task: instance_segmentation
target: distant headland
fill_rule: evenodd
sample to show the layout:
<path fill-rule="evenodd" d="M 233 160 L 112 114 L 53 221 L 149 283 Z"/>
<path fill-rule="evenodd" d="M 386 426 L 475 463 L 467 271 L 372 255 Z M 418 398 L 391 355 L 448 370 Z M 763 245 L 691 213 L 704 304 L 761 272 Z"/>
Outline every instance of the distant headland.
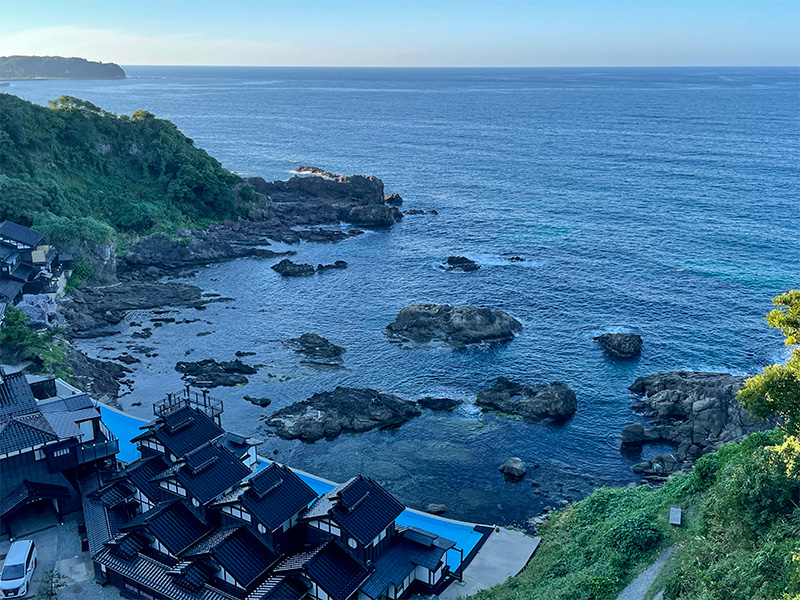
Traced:
<path fill-rule="evenodd" d="M 0 80 L 62 79 L 116 79 L 127 78 L 124 71 L 118 64 L 97 62 L 75 57 L 70 58 L 53 56 L 20 56 L 0 57 Z"/>

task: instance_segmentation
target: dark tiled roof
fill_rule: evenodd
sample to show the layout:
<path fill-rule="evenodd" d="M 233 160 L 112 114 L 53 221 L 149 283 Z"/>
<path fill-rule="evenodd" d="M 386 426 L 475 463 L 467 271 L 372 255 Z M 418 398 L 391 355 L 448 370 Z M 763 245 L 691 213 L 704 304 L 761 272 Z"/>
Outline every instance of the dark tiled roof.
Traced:
<path fill-rule="evenodd" d="M 359 590 L 371 598 L 377 598 L 386 591 L 390 584 L 399 586 L 418 565 L 433 571 L 437 568 L 445 555 L 449 544 L 451 548 L 454 543 L 421 530 L 415 530 L 410 537 L 414 539 L 421 538 L 423 543 L 418 543 L 405 536 L 401 537 L 392 543 L 385 553 L 374 563 L 375 571 Z"/>
<path fill-rule="evenodd" d="M 152 589 L 171 600 L 230 600 L 234 597 L 205 586 L 197 593 L 184 589 L 177 585 L 173 577 L 169 574 L 170 566 L 162 563 L 155 559 L 141 554 L 128 561 L 115 555 L 107 548 L 94 557 L 97 562 L 118 573 L 148 588 Z"/>
<path fill-rule="evenodd" d="M 16 242 L 33 247 L 37 246 L 43 238 L 42 234 L 36 231 L 10 221 L 4 221 L 0 223 L 0 236 L 6 238 L 10 239 Z"/>
<path fill-rule="evenodd" d="M 122 527 L 122 531 L 131 531 L 145 529 L 158 539 L 173 555 L 178 555 L 196 542 L 209 532 L 209 527 L 204 523 L 185 505 L 179 501 L 161 503 L 149 510 L 141 514 Z"/>
<path fill-rule="evenodd" d="M 245 600 L 297 600 L 303 597 L 308 590 L 310 586 L 298 577 L 290 576 L 288 577 L 282 576 L 280 577 L 270 577 L 247 596 Z"/>
<path fill-rule="evenodd" d="M 175 578 L 175 583 L 181 587 L 191 591 L 196 592 L 202 589 L 203 585 L 211 579 L 213 575 L 209 568 L 202 565 L 200 561 L 181 561 L 169 570 L 168 573 Z"/>
<path fill-rule="evenodd" d="M 0 454 L 3 454 L 58 440 L 58 437 L 42 414 L 14 418 L 0 423 Z"/>
<path fill-rule="evenodd" d="M 268 528 L 274 531 L 293 516 L 307 507 L 316 497 L 316 493 L 292 471 L 288 467 L 274 463 L 255 475 L 246 482 L 236 497 L 243 507 Z"/>
<path fill-rule="evenodd" d="M 213 444 L 208 444 L 189 454 L 173 469 L 167 472 L 176 478 L 180 484 L 188 490 L 190 494 L 203 503 L 214 499 L 250 474 L 250 469 L 229 451 Z"/>
<path fill-rule="evenodd" d="M 126 478 L 151 500 L 156 502 L 159 498 L 159 487 L 157 481 L 153 481 L 157 476 L 167 470 L 169 466 L 165 459 L 162 456 L 159 455 L 148 458 L 141 458 L 127 465 L 115 478 Z"/>
<path fill-rule="evenodd" d="M 326 542 L 312 549 L 287 557 L 273 570 L 276 575 L 295 573 L 303 573 L 323 589 L 334 600 L 345 600 L 353 594 L 370 574 L 371 570 L 364 566 L 335 542 Z"/>
<path fill-rule="evenodd" d="M 23 282 L 5 278 L 0 278 L 0 298 L 4 298 L 9 302 L 13 301 L 20 293 L 24 286 Z"/>
<path fill-rule="evenodd" d="M 303 516 L 304 520 L 328 516 L 337 522 L 340 526 L 363 544 L 368 544 L 402 513 L 404 506 L 374 480 L 359 475 L 320 497 Z"/>
<path fill-rule="evenodd" d="M 166 415 L 143 427 L 159 441 L 173 455 L 181 457 L 222 436 L 225 432 L 214 420 L 201 411 L 187 407 L 183 407 Z M 150 436 L 147 432 L 136 437 L 132 441 L 137 441 Z"/>
<path fill-rule="evenodd" d="M 453 548 L 456 544 L 452 541 L 427 531 L 414 527 L 399 528 L 399 534 L 405 539 L 425 547 L 434 546 L 446 550 Z"/>
<path fill-rule="evenodd" d="M 0 383 L 0 421 L 15 416 L 35 413 L 39 412 L 38 406 L 25 376 L 22 372 L 2 376 L 2 383 Z"/>
<path fill-rule="evenodd" d="M 5 494 L 0 505 L 0 516 L 4 516 L 19 507 L 29 502 L 42 499 L 62 499 L 69 498 L 71 494 L 69 490 L 66 486 L 35 482 L 26 480 L 21 484 L 9 493 Z"/>
<path fill-rule="evenodd" d="M 247 527 L 219 529 L 185 552 L 184 557 L 190 558 L 209 555 L 241 584 L 245 587 L 250 586 L 278 560 L 279 556 L 274 550 L 267 545 Z"/>
<path fill-rule="evenodd" d="M 105 545 L 114 555 L 129 561 L 135 558 L 141 550 L 145 547 L 145 543 L 139 536 L 132 533 L 120 533 L 105 544 Z"/>

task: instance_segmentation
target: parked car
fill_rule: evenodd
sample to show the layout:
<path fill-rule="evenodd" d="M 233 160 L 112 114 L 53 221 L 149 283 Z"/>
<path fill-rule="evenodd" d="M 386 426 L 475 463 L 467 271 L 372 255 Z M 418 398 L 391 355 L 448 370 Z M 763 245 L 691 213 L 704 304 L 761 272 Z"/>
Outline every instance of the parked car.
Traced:
<path fill-rule="evenodd" d="M 29 593 L 33 576 L 37 563 L 37 552 L 34 542 L 30 540 L 20 540 L 12 543 L 0 574 L 0 598 L 23 598 Z"/>

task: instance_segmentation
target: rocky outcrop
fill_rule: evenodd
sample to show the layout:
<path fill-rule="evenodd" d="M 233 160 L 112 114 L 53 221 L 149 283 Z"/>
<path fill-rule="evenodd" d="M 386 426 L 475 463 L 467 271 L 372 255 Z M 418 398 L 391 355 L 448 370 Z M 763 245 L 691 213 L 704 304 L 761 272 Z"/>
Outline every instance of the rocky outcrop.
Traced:
<path fill-rule="evenodd" d="M 294 172 L 300 174 L 304 174 L 315 175 L 332 179 L 336 179 L 341 177 L 341 175 L 330 172 L 315 166 L 300 166 L 296 168 L 295 167 Z"/>
<path fill-rule="evenodd" d="M 428 396 L 421 398 L 417 403 L 423 408 L 435 411 L 451 411 L 463 403 L 458 400 L 450 398 L 439 398 Z"/>
<path fill-rule="evenodd" d="M 402 205 L 403 201 L 402 197 L 396 193 L 392 193 L 392 194 L 384 196 L 384 201 L 388 204 L 392 206 L 398 206 Z"/>
<path fill-rule="evenodd" d="M 382 429 L 397 426 L 421 414 L 414 403 L 406 401 L 395 395 L 382 393 L 372 389 L 337 387 L 334 391 L 318 393 L 303 401 L 294 403 L 272 414 L 266 421 L 266 425 L 275 429 L 276 434 L 283 439 L 298 439 L 308 442 L 313 442 L 323 438 L 332 439 L 344 433 L 359 433 L 378 428 Z"/>
<path fill-rule="evenodd" d="M 527 464 L 518 457 L 511 457 L 499 467 L 499 471 L 505 475 L 507 479 L 514 481 L 519 481 L 527 474 Z"/>
<path fill-rule="evenodd" d="M 237 359 L 230 361 L 217 361 L 210 358 L 194 362 L 182 361 L 175 364 L 175 370 L 184 374 L 191 385 L 199 387 L 211 387 L 226 386 L 230 387 L 247 384 L 249 381 L 245 375 L 251 375 L 257 373 L 257 369 Z"/>
<path fill-rule="evenodd" d="M 332 270 L 342 270 L 348 268 L 348 262 L 341 260 L 337 260 L 331 264 L 318 264 L 317 269 L 317 273 L 321 273 L 325 271 Z"/>
<path fill-rule="evenodd" d="M 195 286 L 174 282 L 166 284 L 132 281 L 117 286 L 98 288 L 79 288 L 62 300 L 62 312 L 69 326 L 67 332 L 70 337 L 83 338 L 102 336 L 110 325 L 118 325 L 130 310 L 146 310 L 166 306 L 185 307 L 203 305 L 202 290 Z"/>
<path fill-rule="evenodd" d="M 521 323 L 503 311 L 485 308 L 431 304 L 414 304 L 401 310 L 394 322 L 386 327 L 390 336 L 400 341 L 410 340 L 421 343 L 437 340 L 456 346 L 460 346 L 485 342 L 504 342 L 512 340 L 515 333 L 522 329 Z"/>
<path fill-rule="evenodd" d="M 270 267 L 284 277 L 293 277 L 314 275 L 315 271 L 314 266 L 304 263 L 297 264 L 287 258 Z"/>
<path fill-rule="evenodd" d="M 475 404 L 484 409 L 517 415 L 534 422 L 548 421 L 553 422 L 563 422 L 573 415 L 577 408 L 577 400 L 575 392 L 566 384 L 559 382 L 555 382 L 548 385 L 538 385 L 534 386 L 512 382 L 504 377 L 498 377 L 490 388 L 480 391 Z"/>
<path fill-rule="evenodd" d="M 473 272 L 479 269 L 479 264 L 472 260 L 462 256 L 451 256 L 446 259 L 446 264 L 443 268 L 449 271 Z"/>
<path fill-rule="evenodd" d="M 774 422 L 754 422 L 747 411 L 739 405 L 736 395 L 746 378 L 725 373 L 679 371 L 656 374 L 636 379 L 629 389 L 640 397 L 634 404 L 634 408 L 651 418 L 651 425 L 646 428 L 636 424 L 623 428 L 622 445 L 630 450 L 648 443 L 671 444 L 676 448 L 673 453 L 657 456 L 636 465 L 634 471 L 648 478 L 657 479 L 691 466 L 698 457 L 717 448 L 721 444 L 740 441 L 747 434 L 774 426 Z"/>
<path fill-rule="evenodd" d="M 347 349 L 332 343 L 323 337 L 313 333 L 305 333 L 297 338 L 292 338 L 286 341 L 286 344 L 293 348 L 295 352 L 303 354 L 307 357 L 312 359 L 333 360 L 338 360 Z"/>
<path fill-rule="evenodd" d="M 347 177 L 294 177 L 285 181 L 268 182 L 258 177 L 247 179 L 255 190 L 267 197 L 276 217 L 289 226 L 346 222 L 362 227 L 378 228 L 391 226 L 402 218 L 402 214 L 395 206 L 389 206 L 385 203 L 383 183 L 380 179 L 370 176 L 355 175 Z"/>
<path fill-rule="evenodd" d="M 267 244 L 266 240 L 256 240 L 259 245 L 242 245 L 243 240 L 234 229 L 226 228 L 215 228 L 206 230 L 178 230 L 173 238 L 161 233 L 146 236 L 129 249 L 122 259 L 127 267 L 154 267 L 158 269 L 171 270 L 231 260 L 246 257 L 273 258 L 283 256 L 294 252 L 276 252 L 259 246 Z"/>
<path fill-rule="evenodd" d="M 130 373 L 129 369 L 117 363 L 92 358 L 68 345 L 64 357 L 64 363 L 68 365 L 71 371 L 70 382 L 84 389 L 94 398 L 116 398 L 119 394 L 121 382 L 126 375 Z"/>
<path fill-rule="evenodd" d="M 49 294 L 25 294 L 17 306 L 29 320 L 29 325 L 35 329 L 49 329 L 61 324 L 62 320 L 59 313 L 57 304 Z"/>
<path fill-rule="evenodd" d="M 316 229 L 302 230 L 297 231 L 299 239 L 314 243 L 335 243 L 363 234 L 362 230 L 353 229 L 346 232 L 338 230 L 330 230 L 320 228 Z"/>
<path fill-rule="evenodd" d="M 627 359 L 635 357 L 640 355 L 643 341 L 640 335 L 629 333 L 606 333 L 593 338 L 607 354 L 614 357 Z"/>

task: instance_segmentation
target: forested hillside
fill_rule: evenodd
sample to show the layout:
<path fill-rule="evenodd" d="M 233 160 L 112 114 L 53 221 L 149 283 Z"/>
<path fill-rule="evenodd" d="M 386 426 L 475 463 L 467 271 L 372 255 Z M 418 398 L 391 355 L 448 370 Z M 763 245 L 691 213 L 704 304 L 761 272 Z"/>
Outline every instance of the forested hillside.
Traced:
<path fill-rule="evenodd" d="M 25 79 L 118 79 L 127 77 L 124 71 L 119 65 L 112 63 L 103 63 L 74 57 L 68 58 L 56 56 L 16 56 L 0 57 L 0 79 L 12 80 Z"/>
<path fill-rule="evenodd" d="M 240 177 L 230 172 L 180 132 L 174 124 L 144 111 L 118 116 L 80 99 L 64 96 L 50 102 L 47 108 L 8 94 L 0 94 L 0 219 L 9 219 L 38 229 L 55 239 L 89 239 L 100 242 L 125 234 L 140 234 L 160 229 L 196 225 L 235 216 L 239 204 L 256 201 L 260 198 Z"/>

